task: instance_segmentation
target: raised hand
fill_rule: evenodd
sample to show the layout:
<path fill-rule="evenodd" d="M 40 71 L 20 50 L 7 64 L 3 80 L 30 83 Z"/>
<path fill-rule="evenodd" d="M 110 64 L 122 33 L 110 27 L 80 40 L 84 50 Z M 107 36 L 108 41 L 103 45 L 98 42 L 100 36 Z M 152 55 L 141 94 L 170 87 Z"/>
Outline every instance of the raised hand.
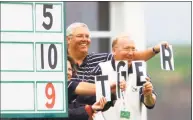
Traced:
<path fill-rule="evenodd" d="M 101 99 L 100 100 L 96 102 L 91 106 L 93 111 L 95 111 L 102 110 L 107 102 L 106 98 L 105 97 L 101 97 Z"/>
<path fill-rule="evenodd" d="M 162 41 L 162 42 L 158 44 L 155 46 L 154 47 L 155 52 L 160 52 L 160 45 L 164 45 L 167 49 L 169 47 L 169 43 L 166 41 Z"/>

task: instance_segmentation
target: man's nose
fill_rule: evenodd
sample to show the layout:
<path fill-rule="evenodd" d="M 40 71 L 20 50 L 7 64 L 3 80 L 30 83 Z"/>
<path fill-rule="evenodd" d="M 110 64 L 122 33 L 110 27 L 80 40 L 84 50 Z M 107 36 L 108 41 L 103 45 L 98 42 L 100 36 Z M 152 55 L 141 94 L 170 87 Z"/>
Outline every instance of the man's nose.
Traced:
<path fill-rule="evenodd" d="M 86 41 L 88 40 L 88 37 L 85 35 L 84 34 L 82 38 L 84 38 L 81 40 Z"/>
<path fill-rule="evenodd" d="M 128 55 L 130 56 L 133 55 L 133 51 L 128 51 Z"/>

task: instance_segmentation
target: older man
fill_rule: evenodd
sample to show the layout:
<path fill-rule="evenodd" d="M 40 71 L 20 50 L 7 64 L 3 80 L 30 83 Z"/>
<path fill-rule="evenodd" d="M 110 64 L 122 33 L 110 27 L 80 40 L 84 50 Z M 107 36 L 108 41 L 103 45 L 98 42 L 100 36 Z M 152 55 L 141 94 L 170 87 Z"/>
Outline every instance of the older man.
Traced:
<path fill-rule="evenodd" d="M 99 65 L 95 68 L 94 69 L 92 74 L 95 76 L 97 75 L 108 74 L 113 72 L 111 71 L 116 71 L 115 62 L 116 61 L 122 60 L 126 60 L 128 63 L 128 75 L 130 75 L 133 73 L 132 68 L 132 62 L 134 59 L 134 53 L 136 50 L 136 46 L 133 40 L 128 37 L 130 36 L 125 35 L 124 36 L 120 36 L 115 39 L 114 40 L 112 44 L 113 56 L 114 57 L 110 60 L 106 62 L 99 63 Z M 153 86 L 151 82 L 149 77 L 146 78 L 147 81 L 140 85 L 136 85 L 136 82 L 129 81 L 132 79 L 126 80 L 129 82 L 130 86 L 131 84 L 135 86 L 138 88 L 138 92 L 133 92 L 129 91 L 132 89 L 128 88 L 126 91 L 127 93 L 125 97 L 126 97 L 126 102 L 125 100 L 126 106 L 124 107 L 129 108 L 130 108 L 129 111 L 131 116 L 130 119 L 133 120 L 141 120 L 141 109 L 139 103 L 139 101 L 145 105 L 148 109 L 152 109 L 154 107 L 156 100 L 156 95 L 154 91 L 153 90 Z M 115 120 L 119 119 L 119 114 L 117 110 L 120 110 L 121 101 L 119 99 L 119 103 L 115 105 L 114 110 L 110 110 L 111 118 L 111 119 Z M 114 114 L 112 113 L 115 112 Z"/>

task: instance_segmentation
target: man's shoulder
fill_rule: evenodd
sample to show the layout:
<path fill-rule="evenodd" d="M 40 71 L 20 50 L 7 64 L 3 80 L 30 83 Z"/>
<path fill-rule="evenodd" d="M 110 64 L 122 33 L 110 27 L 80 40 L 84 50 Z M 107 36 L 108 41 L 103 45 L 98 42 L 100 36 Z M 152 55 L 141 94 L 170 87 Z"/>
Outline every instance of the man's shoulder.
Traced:
<path fill-rule="evenodd" d="M 73 84 L 77 84 L 82 81 L 79 81 L 71 79 L 72 80 L 68 80 L 68 85 Z"/>
<path fill-rule="evenodd" d="M 111 64 L 111 60 L 107 60 L 109 61 L 100 62 L 94 69 L 97 69 L 102 67 L 103 66 L 110 66 Z"/>
<path fill-rule="evenodd" d="M 109 61 L 101 62 L 97 65 L 100 67 L 103 66 L 112 66 L 111 61 L 112 60 L 107 60 Z"/>
<path fill-rule="evenodd" d="M 104 58 L 109 59 L 113 56 L 112 55 L 111 53 L 97 53 L 91 52 L 93 53 L 90 53 L 86 56 L 91 59 L 94 58 Z"/>
<path fill-rule="evenodd" d="M 70 81 L 74 81 L 79 82 L 80 80 L 77 75 L 73 75 Z"/>
<path fill-rule="evenodd" d="M 88 54 L 90 56 L 95 56 L 108 55 L 112 53 L 97 53 L 93 52 Z"/>
<path fill-rule="evenodd" d="M 93 69 L 91 73 L 93 74 L 91 75 L 101 75 L 102 73 L 101 69 L 102 70 L 105 68 L 110 68 L 111 64 L 111 60 L 107 60 L 109 61 L 101 62 Z"/>

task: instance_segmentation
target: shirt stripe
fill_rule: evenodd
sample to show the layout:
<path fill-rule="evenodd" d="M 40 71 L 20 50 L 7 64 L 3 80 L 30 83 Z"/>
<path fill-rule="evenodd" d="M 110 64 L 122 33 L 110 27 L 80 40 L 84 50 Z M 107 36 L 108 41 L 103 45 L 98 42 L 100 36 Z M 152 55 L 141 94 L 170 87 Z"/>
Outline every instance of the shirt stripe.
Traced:
<path fill-rule="evenodd" d="M 94 82 L 92 73 L 93 69 L 95 69 L 95 68 L 100 62 L 104 62 L 110 60 L 111 60 L 112 56 L 112 54 L 108 53 L 91 53 L 90 55 L 89 53 L 83 62 L 80 66 L 77 66 L 78 70 L 77 68 L 77 76 L 75 76 L 73 76 L 75 77 L 71 79 L 74 80 L 72 79 L 77 79 L 78 76 L 79 81 L 80 80 L 81 81 L 91 82 Z"/>

